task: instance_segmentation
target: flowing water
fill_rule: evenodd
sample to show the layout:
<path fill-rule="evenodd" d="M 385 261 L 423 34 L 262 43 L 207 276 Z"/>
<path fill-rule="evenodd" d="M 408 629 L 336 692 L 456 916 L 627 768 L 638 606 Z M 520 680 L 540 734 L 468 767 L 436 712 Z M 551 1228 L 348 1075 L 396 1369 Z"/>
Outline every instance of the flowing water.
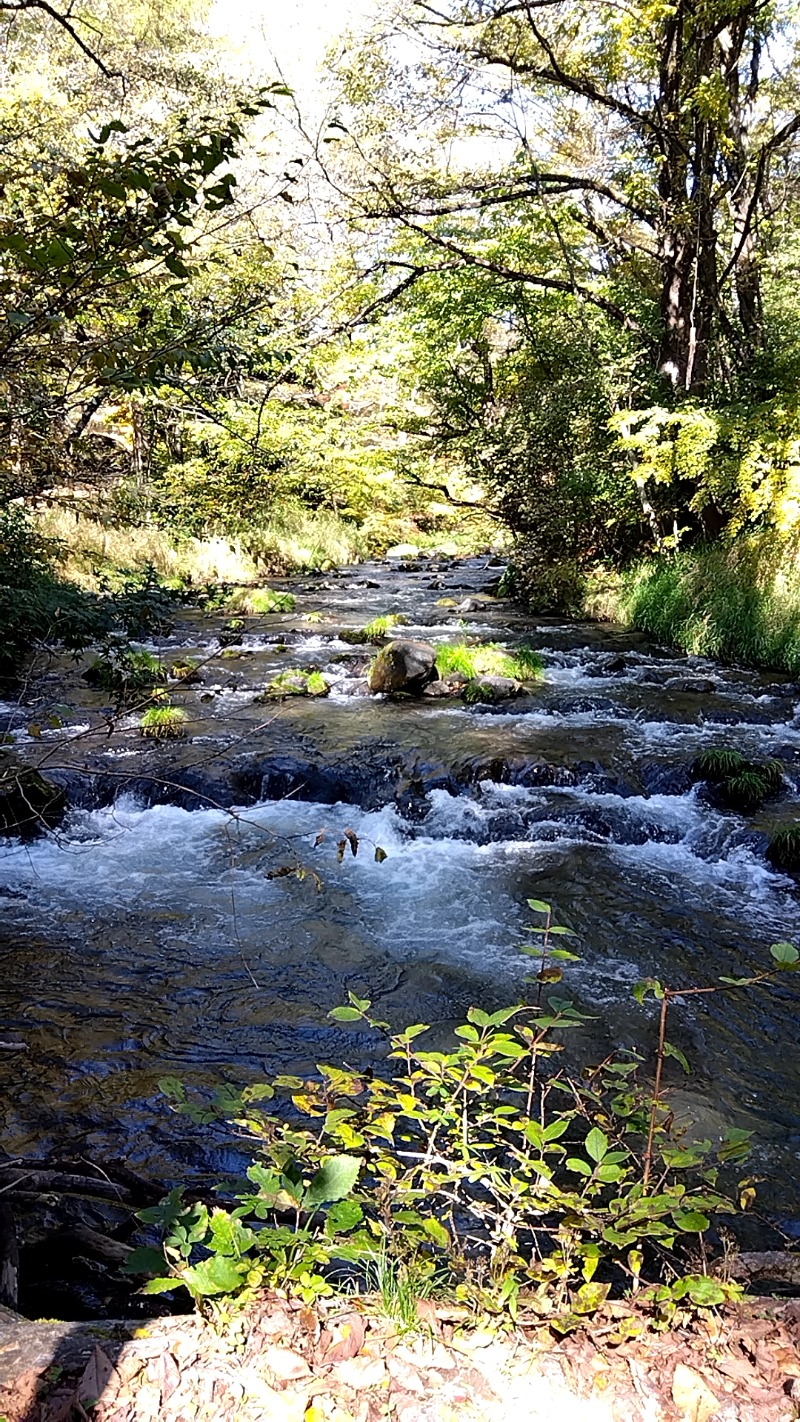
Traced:
<path fill-rule="evenodd" d="M 558 921 L 574 930 L 581 959 L 568 969 L 567 992 L 594 1015 L 581 1056 L 653 1042 L 654 1009 L 634 1003 L 630 989 L 647 974 L 691 986 L 760 969 L 775 939 L 800 939 L 800 902 L 794 882 L 770 869 L 763 856 L 766 830 L 797 812 L 800 761 L 798 689 L 771 678 L 676 655 L 611 626 L 525 618 L 508 603 L 488 599 L 461 613 L 454 605 L 498 576 L 483 560 L 452 566 L 366 566 L 327 579 L 295 579 L 296 612 L 249 620 L 238 644 L 220 647 L 221 618 L 187 615 L 158 647 L 202 659 L 202 684 L 183 693 L 192 735 L 183 747 L 149 748 L 126 723 L 108 734 L 100 698 L 63 665 L 50 667 L 23 705 L 5 709 L 16 740 L 68 786 L 72 807 L 60 832 L 27 845 L 6 841 L 0 848 L 0 910 L 4 947 L 0 1036 L 27 1045 L 26 1053 L 1 1053 L 5 1151 L 16 1156 L 65 1149 L 95 1161 L 121 1160 L 160 1181 L 211 1176 L 237 1161 L 221 1128 L 197 1127 L 168 1113 L 156 1083 L 169 1074 L 199 1088 L 310 1068 L 321 1059 L 368 1059 L 375 1048 L 366 1035 L 332 1027 L 326 1014 L 352 989 L 371 997 L 394 1022 L 429 1020 L 440 1034 L 473 1002 L 489 1006 L 516 1000 L 531 961 L 520 954 L 531 895 L 552 902 Z M 687 999 L 675 1008 L 672 1035 L 689 1053 L 695 1072 L 675 1090 L 678 1106 L 704 1135 L 730 1124 L 754 1130 L 766 1208 L 793 1228 L 800 1209 L 795 1169 L 800 1140 L 800 1065 L 796 1051 L 797 991 L 789 980 L 772 990 Z M 389 610 L 407 615 L 405 634 L 439 642 L 473 636 L 536 647 L 545 659 L 544 680 L 531 697 L 497 711 L 441 702 L 391 702 L 363 694 L 364 649 L 351 647 L 336 634 Z M 713 807 L 688 775 L 695 755 L 716 744 L 783 760 L 789 789 L 783 801 L 748 819 Z M 255 693 L 285 665 L 320 666 L 334 681 L 331 697 L 259 706 Z M 337 861 L 337 844 L 345 828 L 359 837 L 359 853 Z M 46 730 L 49 709 L 67 702 L 69 729 Z M 269 878 L 270 871 L 300 864 L 301 874 Z M 34 714 L 46 729 L 32 740 L 26 728 Z"/>

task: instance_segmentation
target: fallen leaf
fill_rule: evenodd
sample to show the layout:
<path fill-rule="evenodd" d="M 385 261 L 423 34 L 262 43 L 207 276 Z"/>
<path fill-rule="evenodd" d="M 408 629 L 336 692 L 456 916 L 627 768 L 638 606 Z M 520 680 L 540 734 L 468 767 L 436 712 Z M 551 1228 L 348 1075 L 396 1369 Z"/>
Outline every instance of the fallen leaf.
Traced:
<path fill-rule="evenodd" d="M 311 1370 L 305 1359 L 291 1349 L 277 1345 L 271 1345 L 261 1351 L 260 1358 L 261 1364 L 277 1379 L 284 1382 L 297 1380 L 310 1376 Z"/>
<path fill-rule="evenodd" d="M 333 1320 L 328 1324 L 332 1340 L 325 1350 L 323 1362 L 331 1364 L 335 1364 L 355 1357 L 364 1345 L 365 1337 L 365 1325 L 360 1315 L 353 1313 L 344 1317 Z"/>
<path fill-rule="evenodd" d="M 338 1383 L 356 1391 L 382 1385 L 388 1380 L 387 1365 L 380 1359 L 353 1357 L 338 1364 L 333 1372 Z"/>
<path fill-rule="evenodd" d="M 103 1394 L 116 1396 L 123 1382 L 114 1366 L 102 1348 L 98 1345 L 91 1356 L 78 1385 L 78 1398 L 81 1403 L 95 1403 L 103 1399 Z"/>
<path fill-rule="evenodd" d="M 672 1399 L 681 1416 L 681 1422 L 708 1422 L 720 1410 L 720 1403 L 717 1397 L 711 1392 L 702 1376 L 682 1363 L 677 1363 L 673 1377 L 672 1386 Z"/>

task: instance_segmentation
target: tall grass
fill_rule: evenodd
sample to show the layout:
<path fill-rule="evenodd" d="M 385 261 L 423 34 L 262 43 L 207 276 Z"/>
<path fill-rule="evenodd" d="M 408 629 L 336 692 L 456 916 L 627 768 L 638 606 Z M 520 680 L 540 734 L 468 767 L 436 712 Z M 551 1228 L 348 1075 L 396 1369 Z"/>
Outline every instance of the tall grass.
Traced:
<path fill-rule="evenodd" d="M 665 561 L 644 563 L 622 579 L 617 612 L 621 620 L 662 641 L 675 644 L 689 653 L 795 675 L 800 674 L 800 569 L 795 555 L 761 539 L 702 549 Z"/>
<path fill-rule="evenodd" d="M 96 589 L 102 579 L 122 569 L 138 570 L 150 565 L 167 580 L 200 586 L 210 582 L 253 583 L 267 575 L 278 575 L 306 568 L 327 568 L 357 562 L 369 555 L 368 544 L 356 527 L 332 514 L 292 507 L 237 537 L 182 538 L 156 527 L 111 527 L 96 519 L 65 510 L 48 510 L 38 518 L 42 535 L 57 540 L 60 547 L 59 570 L 65 578 L 88 590 Z"/>

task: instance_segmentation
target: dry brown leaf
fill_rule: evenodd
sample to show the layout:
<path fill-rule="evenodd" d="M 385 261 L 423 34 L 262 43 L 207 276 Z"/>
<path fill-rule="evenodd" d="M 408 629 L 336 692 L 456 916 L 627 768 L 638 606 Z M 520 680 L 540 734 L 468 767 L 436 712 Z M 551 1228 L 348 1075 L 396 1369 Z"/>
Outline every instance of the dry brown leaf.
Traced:
<path fill-rule="evenodd" d="M 122 1379 L 111 1361 L 101 1347 L 97 1345 L 85 1369 L 78 1386 L 78 1399 L 82 1404 L 99 1402 L 105 1393 L 107 1397 L 116 1396 L 122 1384 Z"/>
<path fill-rule="evenodd" d="M 25 1416 L 35 1405 L 40 1389 L 40 1371 L 31 1368 L 18 1376 L 8 1388 L 0 1389 L 0 1415 L 7 1417 L 9 1422 L 24 1422 Z"/>
<path fill-rule="evenodd" d="M 333 1372 L 336 1382 L 355 1391 L 383 1385 L 388 1380 L 387 1365 L 380 1359 L 353 1357 L 336 1365 Z"/>
<path fill-rule="evenodd" d="M 392 1383 L 397 1390 L 407 1393 L 423 1394 L 425 1390 L 425 1385 L 418 1371 L 404 1359 L 390 1353 L 386 1360 L 386 1364 Z"/>
<path fill-rule="evenodd" d="M 135 1395 L 136 1413 L 137 1422 L 158 1422 L 161 1405 L 161 1390 L 157 1384 L 146 1381 L 139 1386 Z"/>
<path fill-rule="evenodd" d="M 165 1351 L 159 1360 L 158 1381 L 160 1385 L 162 1397 L 162 1402 L 166 1403 L 180 1385 L 181 1379 L 181 1373 L 177 1360 L 171 1352 Z"/>
<path fill-rule="evenodd" d="M 365 1341 L 365 1326 L 360 1314 L 352 1313 L 330 1321 L 329 1326 L 331 1340 L 325 1349 L 323 1360 L 325 1364 L 334 1364 L 345 1361 L 356 1356 L 361 1350 Z"/>
<path fill-rule="evenodd" d="M 277 1345 L 268 1345 L 260 1354 L 260 1365 L 264 1367 L 277 1379 L 284 1382 L 294 1381 L 310 1376 L 311 1370 L 305 1359 L 291 1349 Z"/>
<path fill-rule="evenodd" d="M 708 1422 L 719 1411 L 720 1405 L 719 1399 L 713 1394 L 700 1374 L 682 1363 L 677 1363 L 673 1377 L 672 1386 L 672 1399 L 681 1417 L 681 1422 Z"/>

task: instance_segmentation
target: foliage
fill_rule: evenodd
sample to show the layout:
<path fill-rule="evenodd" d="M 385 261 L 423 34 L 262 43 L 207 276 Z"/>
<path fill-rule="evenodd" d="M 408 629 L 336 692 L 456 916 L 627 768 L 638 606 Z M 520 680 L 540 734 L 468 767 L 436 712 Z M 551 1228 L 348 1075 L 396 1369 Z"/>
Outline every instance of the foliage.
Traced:
<path fill-rule="evenodd" d="M 800 871 L 800 824 L 794 824 L 783 828 L 774 833 L 770 838 L 766 853 L 766 857 L 775 868 L 793 873 Z"/>
<path fill-rule="evenodd" d="M 91 685 L 113 693 L 122 701 L 138 697 L 141 693 L 151 691 L 165 680 L 165 673 L 157 657 L 145 650 L 135 648 L 117 639 L 110 639 L 84 673 L 85 680 Z"/>
<path fill-rule="evenodd" d="M 182 738 L 186 733 L 187 714 L 182 708 L 161 703 L 147 709 L 142 716 L 140 730 L 143 738 L 159 740 L 169 740 Z"/>
<path fill-rule="evenodd" d="M 232 1118 L 259 1152 L 244 1181 L 221 1187 L 234 1200 L 218 1250 L 210 1216 L 175 1196 L 141 1218 L 165 1226 L 164 1253 L 134 1256 L 128 1268 L 159 1275 L 147 1288 L 161 1291 L 185 1282 L 195 1296 L 250 1288 L 262 1281 L 297 1292 L 307 1301 L 332 1290 L 331 1269 L 354 1268 L 367 1283 L 376 1282 L 376 1255 L 386 1290 L 412 1290 L 432 1278 L 469 1304 L 515 1316 L 522 1301 L 563 1333 L 582 1325 L 623 1277 L 635 1291 L 645 1286 L 657 1316 L 668 1321 L 679 1307 L 708 1307 L 736 1292 L 708 1275 L 694 1247 L 717 1215 L 737 1208 L 720 1188 L 720 1167 L 745 1158 L 749 1133 L 731 1130 L 718 1144 L 685 1139 L 664 1096 L 663 1072 L 670 1057 L 689 1070 L 684 1055 L 666 1037 L 667 1009 L 675 999 L 711 988 L 672 989 L 653 979 L 637 985 L 639 1002 L 652 992 L 661 1004 L 655 1084 L 642 1079 L 643 1060 L 637 1053 L 624 1053 L 585 1070 L 580 1080 L 549 1068 L 564 1036 L 586 1019 L 567 999 L 545 995 L 563 978 L 562 964 L 574 960 L 567 929 L 554 923 L 548 903 L 528 901 L 538 920 L 523 951 L 535 959 L 534 1000 L 491 1013 L 473 1006 L 449 1045 L 420 1043 L 431 1028 L 420 1023 L 395 1033 L 355 994 L 330 1016 L 350 1028 L 385 1034 L 389 1055 L 375 1073 L 321 1064 L 313 1078 L 287 1076 L 241 1090 L 220 1087 L 212 1104 L 199 1104 L 175 1078 L 160 1083 L 176 1109 L 198 1122 Z M 748 989 L 798 967 L 800 954 L 791 944 L 774 944 L 769 967 L 748 978 L 725 980 L 726 990 Z M 189 1263 L 196 1244 L 206 1248 L 199 1277 Z M 740 1184 L 740 1207 L 752 1201 L 752 1181 Z M 227 1261 L 224 1281 L 215 1274 L 217 1255 Z"/>
<path fill-rule="evenodd" d="M 461 644 L 439 644 L 436 649 L 436 664 L 440 677 L 457 676 L 469 681 L 478 679 L 482 676 L 502 676 L 521 681 L 537 680 L 541 675 L 542 661 L 539 655 L 529 647 L 519 647 L 510 652 L 495 643 L 473 645 Z"/>

